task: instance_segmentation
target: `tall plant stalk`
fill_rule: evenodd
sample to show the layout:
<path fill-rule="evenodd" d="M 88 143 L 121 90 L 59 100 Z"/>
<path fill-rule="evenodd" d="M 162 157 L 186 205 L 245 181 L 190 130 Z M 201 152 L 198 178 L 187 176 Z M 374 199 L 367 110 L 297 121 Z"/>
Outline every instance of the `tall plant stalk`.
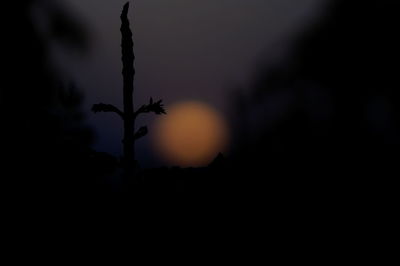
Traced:
<path fill-rule="evenodd" d="M 135 141 L 140 138 L 146 135 L 148 131 L 146 126 L 141 127 L 138 131 L 135 131 L 135 121 L 139 114 L 152 112 L 158 115 L 166 114 L 165 110 L 163 107 L 162 100 L 155 102 L 150 98 L 149 104 L 142 105 L 140 108 L 135 111 L 133 99 L 135 70 L 134 63 L 135 59 L 134 50 L 134 45 L 128 17 L 129 3 L 128 1 L 124 6 L 120 17 L 121 19 L 121 35 L 122 65 L 123 87 L 123 111 L 112 105 L 102 103 L 93 105 L 92 110 L 94 112 L 113 112 L 117 114 L 122 118 L 124 123 L 123 150 L 123 157 L 122 164 L 127 177 L 133 177 L 136 162 L 135 157 Z"/>
<path fill-rule="evenodd" d="M 129 2 L 124 5 L 122 13 L 120 17 L 121 19 L 121 28 L 120 28 L 122 39 L 121 38 L 122 59 L 123 69 L 122 67 L 123 83 L 123 96 L 124 118 L 124 130 L 123 149 L 124 163 L 126 166 L 127 170 L 132 170 L 135 163 L 135 144 L 134 137 L 135 129 L 134 106 L 133 99 L 135 70 L 134 65 L 135 56 L 133 49 L 134 44 L 132 37 L 132 32 L 130 28 L 128 17 Z"/>

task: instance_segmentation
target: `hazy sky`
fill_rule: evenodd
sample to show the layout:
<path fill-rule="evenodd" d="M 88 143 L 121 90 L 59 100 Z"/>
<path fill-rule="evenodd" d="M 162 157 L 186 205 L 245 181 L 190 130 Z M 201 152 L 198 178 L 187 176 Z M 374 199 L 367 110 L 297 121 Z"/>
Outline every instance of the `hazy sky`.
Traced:
<path fill-rule="evenodd" d="M 135 103 L 139 104 L 147 102 L 149 97 L 162 98 L 167 105 L 184 100 L 199 100 L 211 105 L 224 113 L 228 112 L 229 103 L 227 99 L 230 89 L 240 86 L 246 89 L 246 85 L 251 79 L 257 63 L 261 61 L 272 61 L 278 55 L 282 54 L 290 43 L 290 38 L 314 20 L 328 0 L 205 0 L 199 1 L 177 0 L 135 0 L 129 15 L 134 34 L 136 61 Z M 92 44 L 90 53 L 81 59 L 67 54 L 57 54 L 65 69 L 85 94 L 85 109 L 89 110 L 92 104 L 102 102 L 122 106 L 122 85 L 120 56 L 120 15 L 121 9 L 126 0 L 64 0 L 74 12 L 78 14 L 91 32 Z M 95 128 L 97 136 L 95 148 L 119 156 L 121 151 L 122 124 L 114 114 L 94 114 L 87 112 L 88 122 Z M 152 152 L 149 146 L 149 137 L 139 141 L 138 150 L 142 164 L 154 161 Z M 145 120 L 138 123 L 148 123 L 150 132 L 154 115 L 149 115 Z"/>

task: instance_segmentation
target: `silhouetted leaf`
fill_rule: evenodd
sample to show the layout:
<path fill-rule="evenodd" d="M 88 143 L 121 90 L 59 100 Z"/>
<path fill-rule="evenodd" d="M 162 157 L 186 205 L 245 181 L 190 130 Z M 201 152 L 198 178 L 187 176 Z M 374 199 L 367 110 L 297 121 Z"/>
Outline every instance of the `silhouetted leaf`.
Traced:
<path fill-rule="evenodd" d="M 146 135 L 147 135 L 148 131 L 147 127 L 145 126 L 142 127 L 135 133 L 134 138 L 136 140 Z"/>
<path fill-rule="evenodd" d="M 101 104 L 94 104 L 92 108 L 92 110 L 94 113 L 101 112 L 114 112 L 123 117 L 123 112 L 118 109 L 117 107 L 113 106 L 114 105 L 99 103 Z"/>
<path fill-rule="evenodd" d="M 162 100 L 156 101 L 158 102 L 153 102 L 153 100 L 151 97 L 148 105 L 142 105 L 135 113 L 135 117 L 142 113 L 148 113 L 152 112 L 158 115 L 165 114 L 166 114 L 166 112 L 163 105 Z"/>

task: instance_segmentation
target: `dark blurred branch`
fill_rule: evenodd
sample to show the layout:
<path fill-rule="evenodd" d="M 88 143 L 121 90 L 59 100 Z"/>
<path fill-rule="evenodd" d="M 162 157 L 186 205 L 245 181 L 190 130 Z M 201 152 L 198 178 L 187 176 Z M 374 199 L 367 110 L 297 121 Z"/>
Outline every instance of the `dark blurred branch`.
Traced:
<path fill-rule="evenodd" d="M 64 45 L 76 51 L 86 51 L 90 44 L 90 38 L 88 29 L 81 23 L 81 19 L 71 12 L 68 12 L 68 10 L 62 2 L 58 1 L 42 1 L 41 4 L 43 8 L 49 16 L 49 20 L 51 21 L 49 31 L 51 39 L 52 38 Z"/>

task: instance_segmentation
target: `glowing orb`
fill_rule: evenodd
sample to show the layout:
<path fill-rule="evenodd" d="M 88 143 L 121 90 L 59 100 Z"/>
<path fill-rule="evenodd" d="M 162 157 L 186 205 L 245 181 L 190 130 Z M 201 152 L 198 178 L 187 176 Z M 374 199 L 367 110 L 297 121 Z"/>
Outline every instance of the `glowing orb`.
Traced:
<path fill-rule="evenodd" d="M 212 108 L 202 103 L 196 102 L 185 102 L 167 107 L 167 115 L 163 116 L 157 120 L 153 132 L 155 148 L 158 153 L 167 163 L 184 167 L 195 167 L 204 166 L 211 162 L 216 157 L 219 152 L 223 152 L 226 148 L 228 141 L 228 131 L 227 126 L 223 118 Z"/>

